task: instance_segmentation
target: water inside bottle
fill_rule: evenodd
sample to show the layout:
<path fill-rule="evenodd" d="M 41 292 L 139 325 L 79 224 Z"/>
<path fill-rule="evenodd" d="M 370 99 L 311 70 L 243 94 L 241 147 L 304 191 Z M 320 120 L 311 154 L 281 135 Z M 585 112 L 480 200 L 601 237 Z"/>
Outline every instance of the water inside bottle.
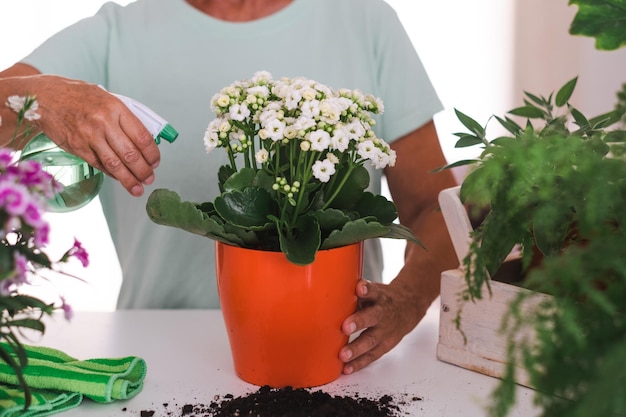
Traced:
<path fill-rule="evenodd" d="M 21 152 L 20 160 L 33 160 L 39 162 L 44 170 L 50 174 L 63 185 L 64 189 L 48 201 L 48 210 L 52 212 L 67 212 L 83 207 L 97 196 L 104 180 L 104 174 L 91 166 L 81 159 L 62 150 L 44 134 L 39 134 L 32 139 Z"/>

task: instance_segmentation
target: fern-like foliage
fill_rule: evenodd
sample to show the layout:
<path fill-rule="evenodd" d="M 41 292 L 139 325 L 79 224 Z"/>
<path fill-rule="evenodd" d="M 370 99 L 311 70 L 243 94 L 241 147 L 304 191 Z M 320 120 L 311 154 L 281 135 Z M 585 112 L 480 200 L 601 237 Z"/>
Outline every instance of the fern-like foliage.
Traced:
<path fill-rule="evenodd" d="M 502 329 L 509 341 L 507 375 L 494 393 L 491 416 L 507 416 L 515 400 L 514 365 L 519 364 L 527 370 L 536 389 L 536 400 L 543 410 L 542 417 L 626 415 L 626 301 L 626 151 L 625 132 L 620 128 L 625 108 L 622 98 L 614 111 L 589 119 L 568 103 L 577 81 L 573 78 L 554 94 L 545 97 L 526 93 L 524 105 L 496 119 L 511 135 L 491 140 L 486 139 L 486 129 L 465 114 L 457 111 L 460 120 L 470 133 L 457 133 L 459 146 L 480 144 L 485 149 L 477 160 L 471 162 L 473 169 L 462 184 L 461 197 L 469 205 L 489 209 L 488 215 L 473 233 L 469 252 L 464 262 L 467 287 L 462 297 L 468 302 L 481 298 L 481 292 L 515 246 L 521 247 L 526 276 L 523 285 L 529 289 L 551 295 L 530 314 L 521 314 L 519 307 L 529 292 L 523 292 L 510 309 Z M 519 334 L 535 334 L 530 338 L 520 340 Z M 526 119 L 525 124 L 514 121 L 520 117 Z M 463 327 L 460 315 L 456 321 Z"/>

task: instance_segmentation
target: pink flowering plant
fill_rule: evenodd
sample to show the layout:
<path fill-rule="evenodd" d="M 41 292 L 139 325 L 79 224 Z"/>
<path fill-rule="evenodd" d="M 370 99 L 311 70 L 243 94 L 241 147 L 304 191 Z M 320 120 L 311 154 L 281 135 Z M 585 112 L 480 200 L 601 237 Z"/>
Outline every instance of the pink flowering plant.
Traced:
<path fill-rule="evenodd" d="M 336 91 L 316 81 L 304 78 L 289 78 L 273 79 L 270 73 L 262 71 L 255 74 L 251 79 L 234 82 L 213 96 L 211 106 L 217 117 L 210 122 L 204 136 L 204 144 L 208 153 L 220 147 L 228 154 L 229 164 L 222 166 L 218 173 L 221 194 L 211 202 L 198 203 L 182 201 L 177 193 L 162 189 L 153 191 L 147 204 L 148 215 L 156 223 L 176 227 L 232 245 L 261 250 L 282 251 L 291 262 L 302 265 L 312 263 L 318 250 L 342 246 L 377 237 L 406 239 L 420 244 L 409 229 L 395 222 L 397 210 L 393 202 L 366 190 L 370 182 L 367 165 L 378 170 L 395 164 L 396 154 L 384 140 L 377 137 L 372 128 L 376 124 L 373 115 L 383 113 L 383 103 L 379 99 L 356 90 L 341 89 Z"/>
<path fill-rule="evenodd" d="M 72 310 L 63 297 L 59 297 L 59 303 L 47 303 L 38 298 L 28 295 L 22 290 L 31 283 L 33 278 L 46 270 L 61 272 L 60 265 L 75 257 L 84 266 L 88 266 L 88 254 L 76 239 L 70 249 L 66 251 L 58 261 L 52 261 L 44 251 L 45 246 L 49 243 L 49 225 L 44 217 L 47 201 L 63 187 L 35 161 L 17 161 L 14 149 L 0 148 L 0 351 L 0 361 L 6 362 L 14 371 L 25 394 L 26 408 L 30 403 L 30 391 L 23 377 L 23 370 L 27 363 L 27 358 L 20 339 L 22 332 L 27 329 L 44 334 L 45 327 L 42 320 L 45 315 L 51 315 L 56 310 L 62 310 L 67 319 L 71 318 Z M 22 97 L 10 96 L 5 104 L 17 113 L 18 126 L 13 138 L 13 145 L 20 138 L 29 134 L 32 128 L 29 122 L 39 119 L 37 100 L 31 96 Z"/>

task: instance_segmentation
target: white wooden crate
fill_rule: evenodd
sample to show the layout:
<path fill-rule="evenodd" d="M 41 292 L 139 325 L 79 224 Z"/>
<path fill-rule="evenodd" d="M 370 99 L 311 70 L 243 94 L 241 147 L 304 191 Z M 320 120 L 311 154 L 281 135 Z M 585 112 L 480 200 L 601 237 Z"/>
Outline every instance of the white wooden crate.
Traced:
<path fill-rule="evenodd" d="M 484 287 L 481 301 L 461 303 L 461 293 L 466 287 L 463 269 L 460 265 L 458 269 L 443 272 L 441 279 L 441 304 L 439 338 L 437 349 L 437 359 L 490 376 L 501 378 L 504 376 L 507 357 L 507 340 L 500 330 L 503 319 L 508 310 L 509 304 L 523 291 L 530 291 L 511 284 L 494 280 L 490 280 L 491 294 Z M 439 203 L 460 264 L 468 252 L 472 227 L 466 210 L 459 198 L 459 186 L 440 192 Z M 531 293 L 521 307 L 522 312 L 528 312 L 547 295 Z M 522 368 L 517 368 L 515 382 L 526 387 L 531 387 L 527 372 Z M 519 254 L 512 252 L 506 260 L 510 266 L 518 258 Z M 457 328 L 455 320 L 460 307 L 464 308 L 461 315 L 461 328 Z M 532 333 L 517 334 L 518 338 L 533 338 Z"/>
<path fill-rule="evenodd" d="M 491 288 L 491 295 L 484 289 L 482 299 L 475 302 L 460 302 L 460 293 L 466 286 L 463 270 L 457 269 L 443 272 L 441 280 L 441 303 L 439 337 L 437 348 L 437 359 L 487 375 L 500 378 L 504 376 L 507 357 L 507 339 L 500 331 L 503 318 L 507 311 L 510 303 L 516 298 L 521 291 L 529 291 L 516 286 L 492 280 L 490 284 Z M 522 312 L 531 310 L 545 295 L 533 293 L 531 297 L 527 298 L 521 308 Z M 515 381 L 520 385 L 531 387 L 527 373 L 523 368 L 517 367 Z M 458 310 L 462 307 L 460 331 L 455 321 Z M 532 339 L 533 335 L 528 333 L 519 333 L 517 337 L 528 337 Z"/>

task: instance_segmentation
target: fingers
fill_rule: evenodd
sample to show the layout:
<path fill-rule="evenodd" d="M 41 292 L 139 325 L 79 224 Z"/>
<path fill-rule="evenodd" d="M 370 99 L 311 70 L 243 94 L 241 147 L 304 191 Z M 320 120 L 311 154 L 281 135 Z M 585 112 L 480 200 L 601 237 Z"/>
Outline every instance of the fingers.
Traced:
<path fill-rule="evenodd" d="M 143 185 L 148 185 L 154 182 L 154 170 L 158 165 L 160 156 L 158 147 L 155 143 L 151 135 L 141 124 L 137 124 L 132 114 L 120 114 L 120 130 L 106 133 L 106 140 L 96 144 L 94 149 L 97 159 L 107 173 L 117 179 L 121 184 L 132 196 L 140 196 L 144 190 Z"/>
<path fill-rule="evenodd" d="M 399 325 L 403 320 L 402 316 L 407 314 L 399 300 L 388 285 L 371 283 L 366 281 L 360 281 L 357 285 L 356 291 L 361 307 L 357 312 L 346 318 L 342 324 L 342 331 L 347 335 L 358 336 L 340 350 L 339 357 L 345 363 L 343 373 L 350 374 L 367 366 L 382 356 L 398 344 L 406 332 L 407 325 Z"/>

